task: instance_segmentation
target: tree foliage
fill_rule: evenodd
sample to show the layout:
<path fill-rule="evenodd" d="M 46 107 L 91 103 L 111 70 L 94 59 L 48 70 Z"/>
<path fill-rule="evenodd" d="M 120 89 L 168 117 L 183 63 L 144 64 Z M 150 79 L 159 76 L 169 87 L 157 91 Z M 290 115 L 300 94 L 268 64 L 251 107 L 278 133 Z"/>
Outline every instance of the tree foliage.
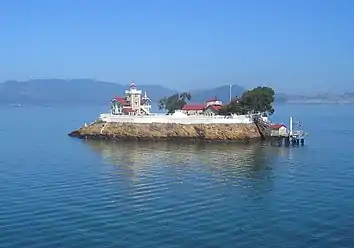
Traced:
<path fill-rule="evenodd" d="M 219 114 L 229 114 L 233 113 L 237 114 L 258 113 L 258 112 L 262 113 L 266 113 L 270 115 L 274 113 L 273 105 L 275 97 L 275 93 L 273 89 L 269 87 L 258 87 L 251 90 L 244 92 L 240 99 L 236 99 L 232 101 L 228 104 L 222 107 Z"/>
<path fill-rule="evenodd" d="M 219 110 L 219 114 L 223 115 L 238 114 L 246 114 L 247 112 L 247 111 L 240 103 L 239 99 L 237 98 L 233 100 L 229 103 L 230 104 L 225 105 Z"/>
<path fill-rule="evenodd" d="M 186 105 L 187 101 L 186 103 L 187 100 L 191 100 L 191 94 L 188 92 L 184 92 L 182 93 L 177 93 L 169 97 L 165 97 L 159 101 L 159 106 L 158 104 L 159 110 L 160 110 L 164 109 L 168 111 L 167 114 L 169 114 L 173 113 L 177 110 L 178 110 L 182 109 L 184 105 Z"/>

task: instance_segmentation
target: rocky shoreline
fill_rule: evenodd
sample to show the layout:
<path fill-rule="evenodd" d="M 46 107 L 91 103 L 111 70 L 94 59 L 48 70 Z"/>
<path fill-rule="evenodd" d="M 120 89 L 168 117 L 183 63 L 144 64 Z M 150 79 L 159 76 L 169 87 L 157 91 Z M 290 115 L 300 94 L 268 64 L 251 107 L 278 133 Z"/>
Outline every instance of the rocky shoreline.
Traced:
<path fill-rule="evenodd" d="M 149 141 L 170 140 L 175 141 L 179 140 L 192 141 L 210 141 L 233 142 L 248 142 L 261 139 L 261 136 L 255 124 L 188 124 L 166 123 L 151 123 L 147 124 L 143 123 L 130 123 L 102 122 L 98 123 L 96 122 L 78 129 L 68 134 L 70 137 L 74 137 L 84 139 L 109 140 L 144 140 Z"/>

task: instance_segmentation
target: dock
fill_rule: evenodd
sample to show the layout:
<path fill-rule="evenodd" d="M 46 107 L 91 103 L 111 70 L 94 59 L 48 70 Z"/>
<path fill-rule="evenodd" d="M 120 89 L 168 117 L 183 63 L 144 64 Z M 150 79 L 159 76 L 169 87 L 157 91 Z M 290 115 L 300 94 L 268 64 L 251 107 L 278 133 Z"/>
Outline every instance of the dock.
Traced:
<path fill-rule="evenodd" d="M 270 137 L 271 142 L 273 145 L 276 144 L 279 146 L 284 146 L 282 145 L 289 146 L 304 146 L 305 142 L 305 139 L 307 135 L 308 134 L 301 130 L 294 130 L 293 133 L 288 132 L 286 135 L 270 136 Z"/>
<path fill-rule="evenodd" d="M 309 135 L 303 129 L 294 129 L 293 121 L 293 117 L 290 117 L 289 128 L 288 128 L 283 124 L 275 124 L 265 120 L 260 117 L 257 114 L 254 118 L 254 122 L 256 125 L 264 140 L 270 140 L 272 145 L 283 146 L 283 145 L 287 147 L 292 146 L 304 146 L 306 137 Z"/>

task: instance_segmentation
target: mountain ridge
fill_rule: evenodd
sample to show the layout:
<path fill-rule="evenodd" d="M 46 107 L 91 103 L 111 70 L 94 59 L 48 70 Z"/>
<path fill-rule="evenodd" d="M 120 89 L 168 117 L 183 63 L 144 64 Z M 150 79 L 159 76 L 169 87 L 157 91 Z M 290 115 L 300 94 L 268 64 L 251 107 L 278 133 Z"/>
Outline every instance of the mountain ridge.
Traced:
<path fill-rule="evenodd" d="M 90 79 L 53 79 L 34 79 L 25 81 L 11 80 L 0 83 L 0 105 L 11 105 L 15 104 L 28 105 L 43 105 L 47 104 L 56 105 L 77 105 L 81 104 L 86 105 L 90 104 L 99 105 L 107 105 L 114 96 L 123 96 L 125 91 L 129 86 L 129 84 L 122 84 Z M 290 95 L 282 93 L 276 93 L 275 99 L 276 103 L 350 103 L 354 102 L 354 93 L 350 92 L 346 92 L 341 95 L 319 94 L 310 96 L 298 95 Z M 201 103 L 208 99 L 216 97 L 223 102 L 229 102 L 229 85 L 222 85 L 220 86 L 190 90 L 192 96 L 191 103 Z M 160 99 L 170 96 L 181 91 L 179 91 L 159 85 L 150 84 L 142 85 L 136 84 L 140 89 L 146 92 L 156 106 Z M 247 89 L 239 85 L 234 84 L 232 87 L 232 99 L 241 95 Z"/>
<path fill-rule="evenodd" d="M 10 80 L 0 83 L 0 104 L 108 104 L 113 97 L 118 96 L 123 96 L 125 91 L 129 86 L 129 84 L 122 84 L 89 79 L 35 79 L 31 80 L 25 81 Z M 191 102 L 203 102 L 207 99 L 217 96 L 221 100 L 226 102 L 229 98 L 229 86 L 219 86 L 214 88 L 191 90 L 192 98 Z M 155 104 L 161 99 L 180 92 L 160 85 L 136 84 L 140 89 L 146 92 Z M 233 92 L 233 98 L 241 94 L 246 90 L 242 87 L 234 84 L 232 92 Z"/>

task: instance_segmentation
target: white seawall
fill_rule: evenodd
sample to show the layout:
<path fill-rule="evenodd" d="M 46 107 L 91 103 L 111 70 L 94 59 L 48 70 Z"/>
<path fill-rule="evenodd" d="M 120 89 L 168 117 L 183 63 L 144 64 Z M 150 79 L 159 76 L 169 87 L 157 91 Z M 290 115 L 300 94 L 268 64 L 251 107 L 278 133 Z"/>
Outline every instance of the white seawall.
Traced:
<path fill-rule="evenodd" d="M 187 116 L 175 115 L 177 116 L 170 115 L 158 114 L 147 116 L 137 116 L 117 115 L 113 115 L 109 113 L 105 114 L 101 114 L 99 119 L 106 122 L 127 123 L 147 123 L 145 124 L 154 123 L 167 123 L 190 124 L 240 124 L 238 123 L 246 124 L 250 124 L 254 122 L 251 116 L 247 115 L 220 116 Z"/>

